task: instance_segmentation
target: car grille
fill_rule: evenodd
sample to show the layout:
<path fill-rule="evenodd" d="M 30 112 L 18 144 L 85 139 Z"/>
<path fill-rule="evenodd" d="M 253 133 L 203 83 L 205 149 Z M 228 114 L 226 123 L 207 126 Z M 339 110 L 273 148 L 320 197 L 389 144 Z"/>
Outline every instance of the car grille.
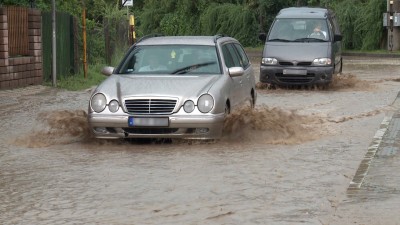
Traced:
<path fill-rule="evenodd" d="M 125 104 L 126 108 L 129 113 L 140 114 L 171 114 L 173 111 L 175 107 L 177 100 L 175 99 L 127 99 L 129 100 L 125 100 Z"/>
<path fill-rule="evenodd" d="M 124 131 L 131 134 L 171 134 L 176 132 L 180 129 L 178 128 L 123 128 Z"/>

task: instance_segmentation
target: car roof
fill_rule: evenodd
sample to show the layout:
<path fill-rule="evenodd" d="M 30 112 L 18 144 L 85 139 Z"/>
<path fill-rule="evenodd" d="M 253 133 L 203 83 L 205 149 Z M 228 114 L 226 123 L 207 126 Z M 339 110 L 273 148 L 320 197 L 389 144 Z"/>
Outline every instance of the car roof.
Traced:
<path fill-rule="evenodd" d="M 139 45 L 171 45 L 175 44 L 186 45 L 202 45 L 215 46 L 216 42 L 225 41 L 229 40 L 232 41 L 236 41 L 235 39 L 218 35 L 215 36 L 160 36 L 144 38 L 143 40 L 138 40 L 140 41 L 136 44 Z"/>
<path fill-rule="evenodd" d="M 287 8 L 280 10 L 280 11 L 276 17 L 277 18 L 327 18 L 327 16 L 329 12 L 329 10 L 325 8 L 321 8 L 303 7 L 289 7 L 291 8 Z"/>

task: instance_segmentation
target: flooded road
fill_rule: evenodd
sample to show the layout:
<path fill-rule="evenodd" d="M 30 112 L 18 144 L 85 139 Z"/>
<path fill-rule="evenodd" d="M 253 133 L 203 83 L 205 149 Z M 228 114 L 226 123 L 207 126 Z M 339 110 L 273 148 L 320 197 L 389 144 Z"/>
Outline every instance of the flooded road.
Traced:
<path fill-rule="evenodd" d="M 385 114 L 394 109 L 392 105 L 400 87 L 400 64 L 398 59 L 349 58 L 345 60 L 343 72 L 329 89 L 277 89 L 259 88 L 256 108 L 253 112 L 245 110 L 232 114 L 225 124 L 225 135 L 221 141 L 209 143 L 185 141 L 175 141 L 171 143 L 94 140 L 88 132 L 85 115 L 90 91 L 71 92 L 39 86 L 15 90 L 0 91 L 0 198 L 0 224 L 301 224 L 333 224 L 337 218 L 337 208 L 345 197 L 348 186 Z M 382 224 L 395 224 L 400 218 L 389 218 Z M 256 72 L 259 66 L 254 64 Z"/>

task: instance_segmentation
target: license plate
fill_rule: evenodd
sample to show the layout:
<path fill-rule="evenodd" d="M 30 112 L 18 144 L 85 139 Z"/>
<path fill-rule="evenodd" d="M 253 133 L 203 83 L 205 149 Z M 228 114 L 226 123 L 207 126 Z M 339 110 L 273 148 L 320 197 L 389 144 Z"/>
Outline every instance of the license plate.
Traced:
<path fill-rule="evenodd" d="M 168 127 L 169 125 L 169 118 L 165 117 L 159 118 L 149 118 L 133 117 L 129 117 L 128 120 L 128 124 L 130 127 L 133 126 L 152 127 Z"/>
<path fill-rule="evenodd" d="M 283 72 L 284 75 L 307 75 L 307 70 L 298 70 L 288 69 L 284 69 Z"/>

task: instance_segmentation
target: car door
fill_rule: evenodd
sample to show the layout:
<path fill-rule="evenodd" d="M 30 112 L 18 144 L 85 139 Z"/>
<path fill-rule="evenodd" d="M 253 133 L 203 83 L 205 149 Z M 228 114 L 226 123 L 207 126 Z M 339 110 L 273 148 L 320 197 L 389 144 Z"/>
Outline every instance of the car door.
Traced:
<path fill-rule="evenodd" d="M 242 78 L 243 80 L 243 76 L 237 76 L 233 77 L 230 77 L 233 83 L 232 87 L 233 87 L 230 93 L 230 96 L 231 106 L 235 107 L 239 105 L 240 103 L 244 101 L 243 83 Z M 240 60 L 237 52 L 234 47 L 233 43 L 228 43 L 223 45 L 222 46 L 222 51 L 224 58 L 224 62 L 227 68 L 236 67 L 241 67 L 240 62 Z"/>
<path fill-rule="evenodd" d="M 241 67 L 244 69 L 244 73 L 242 77 L 242 81 L 243 89 L 242 87 L 243 93 L 243 98 L 246 100 L 253 100 L 251 94 L 252 87 L 255 86 L 255 79 L 252 67 L 251 66 L 250 61 L 247 56 L 243 48 L 239 43 L 235 43 L 234 46 L 238 54 L 240 62 Z"/>

